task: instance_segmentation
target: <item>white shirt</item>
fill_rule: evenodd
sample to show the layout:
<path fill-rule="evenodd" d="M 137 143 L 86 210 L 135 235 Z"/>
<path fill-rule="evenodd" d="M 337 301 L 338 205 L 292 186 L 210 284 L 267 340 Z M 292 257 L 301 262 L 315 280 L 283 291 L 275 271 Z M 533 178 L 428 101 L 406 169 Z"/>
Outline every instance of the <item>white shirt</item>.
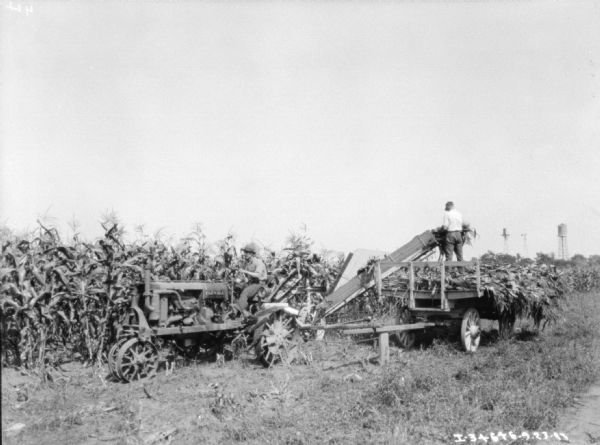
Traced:
<path fill-rule="evenodd" d="M 463 221 L 461 213 L 455 209 L 451 209 L 453 210 L 445 211 L 443 221 L 443 226 L 449 231 L 462 231 L 462 227 Z"/>

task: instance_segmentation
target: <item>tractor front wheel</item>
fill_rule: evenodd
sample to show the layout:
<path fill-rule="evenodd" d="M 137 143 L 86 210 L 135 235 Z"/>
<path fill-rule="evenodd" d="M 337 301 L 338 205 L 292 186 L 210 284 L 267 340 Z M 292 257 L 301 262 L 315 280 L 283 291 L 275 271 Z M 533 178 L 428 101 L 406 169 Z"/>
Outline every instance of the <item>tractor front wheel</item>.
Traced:
<path fill-rule="evenodd" d="M 111 375 L 115 378 L 119 379 L 117 371 L 117 355 L 120 348 L 124 343 L 128 341 L 128 338 L 122 338 L 116 341 L 110 349 L 107 357 L 108 367 Z"/>
<path fill-rule="evenodd" d="M 119 378 L 126 382 L 152 377 L 156 374 L 158 366 L 158 352 L 155 346 L 149 341 L 142 341 L 136 338 L 131 338 L 124 343 L 118 350 L 116 358 L 116 372 Z"/>

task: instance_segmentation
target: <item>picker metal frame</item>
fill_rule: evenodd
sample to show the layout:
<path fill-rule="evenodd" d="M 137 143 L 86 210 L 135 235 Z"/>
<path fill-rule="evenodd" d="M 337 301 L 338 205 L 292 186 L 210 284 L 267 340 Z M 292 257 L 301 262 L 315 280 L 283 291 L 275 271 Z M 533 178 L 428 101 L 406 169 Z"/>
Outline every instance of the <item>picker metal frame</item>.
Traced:
<path fill-rule="evenodd" d="M 481 288 L 480 261 L 391 261 L 387 260 L 375 265 L 373 277 L 363 288 L 362 292 L 374 288 L 380 296 L 384 286 L 381 280 L 405 268 L 408 273 L 408 303 L 407 308 L 411 316 L 411 322 L 390 325 L 367 323 L 350 326 L 346 329 L 340 327 L 344 335 L 376 334 L 381 337 L 399 333 L 409 334 L 415 331 L 438 327 L 458 329 L 464 349 L 472 354 L 479 346 L 481 329 L 480 318 L 493 319 L 498 318 L 493 302 Z M 458 272 L 468 269 L 475 270 L 475 289 L 449 289 L 446 282 L 448 268 L 457 268 Z M 440 269 L 439 285 L 435 291 L 418 289 L 415 274 L 417 268 Z M 348 300 L 328 310 L 325 315 L 331 314 L 347 304 Z M 328 329 L 326 325 L 313 326 L 313 329 Z M 386 363 L 385 347 L 380 362 Z M 380 339 L 384 344 L 388 340 Z M 426 300 L 429 304 L 423 305 Z"/>

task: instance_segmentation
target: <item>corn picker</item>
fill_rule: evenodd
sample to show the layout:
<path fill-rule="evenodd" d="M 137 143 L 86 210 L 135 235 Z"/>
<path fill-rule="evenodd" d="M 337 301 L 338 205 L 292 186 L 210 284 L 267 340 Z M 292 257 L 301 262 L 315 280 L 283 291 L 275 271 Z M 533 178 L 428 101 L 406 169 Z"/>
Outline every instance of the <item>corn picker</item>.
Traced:
<path fill-rule="evenodd" d="M 457 329 L 464 349 L 469 352 L 475 352 L 479 346 L 481 335 L 480 318 L 499 319 L 492 295 L 492 291 L 482 286 L 478 261 L 445 262 L 441 260 L 423 261 L 434 257 L 438 247 L 443 244 L 443 232 L 434 230 L 424 232 L 383 259 L 373 261 L 358 275 L 327 296 L 321 306 L 320 329 L 327 329 L 326 321 L 333 324 L 331 328 L 341 329 L 346 335 L 365 334 L 386 334 L 390 334 L 402 347 L 411 347 L 415 340 L 415 331 L 439 327 Z M 359 297 L 371 296 L 380 301 L 387 299 L 396 302 L 397 311 L 388 319 L 366 323 L 340 322 L 340 315 Z"/>
<path fill-rule="evenodd" d="M 251 308 L 251 315 L 236 308 L 233 299 L 233 291 L 227 282 L 185 281 L 159 281 L 150 279 L 150 271 L 146 268 L 144 283 L 138 285 L 128 313 L 118 329 L 116 341 L 109 350 L 108 363 L 112 377 L 125 382 L 155 376 L 160 362 L 166 362 L 175 355 L 192 355 L 201 350 L 222 350 L 225 345 L 230 352 L 232 345 L 255 350 L 257 358 L 266 366 L 271 366 L 278 362 L 286 361 L 293 346 L 295 326 L 294 318 L 299 312 L 285 303 L 269 303 L 255 302 Z"/>

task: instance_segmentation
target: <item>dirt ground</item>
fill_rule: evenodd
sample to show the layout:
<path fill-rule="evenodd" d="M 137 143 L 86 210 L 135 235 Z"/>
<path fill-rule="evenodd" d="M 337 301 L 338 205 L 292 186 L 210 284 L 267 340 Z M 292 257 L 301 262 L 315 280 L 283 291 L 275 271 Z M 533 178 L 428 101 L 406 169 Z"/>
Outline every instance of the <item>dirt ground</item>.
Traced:
<path fill-rule="evenodd" d="M 109 381 L 105 369 L 84 368 L 80 365 L 67 365 L 48 387 L 36 388 L 35 380 L 11 369 L 2 370 L 2 407 L 3 443 L 8 444 L 76 444 L 203 443 L 210 444 L 240 442 L 257 443 L 384 443 L 393 436 L 393 431 L 379 431 L 363 428 L 364 414 L 361 410 L 361 395 L 372 380 L 368 377 L 380 373 L 381 369 L 366 360 L 376 352 L 368 346 L 315 342 L 306 353 L 306 364 L 264 368 L 249 355 L 226 363 L 197 363 L 176 368 L 170 376 L 163 369 L 156 378 L 144 383 L 123 384 Z M 23 424 L 22 430 L 6 430 L 15 425 Z M 357 408 L 353 411 L 345 410 L 349 403 Z"/>
<path fill-rule="evenodd" d="M 227 444 L 234 443 L 265 444 L 362 444 L 366 443 L 397 444 L 414 443 L 410 424 L 402 423 L 371 401 L 384 377 L 420 363 L 440 363 L 440 382 L 448 375 L 462 376 L 465 371 L 479 369 L 499 354 L 502 348 L 493 342 L 482 346 L 476 355 L 468 356 L 451 345 L 441 345 L 441 354 L 430 358 L 428 350 L 405 351 L 391 347 L 391 367 L 387 370 L 370 362 L 378 353 L 371 343 L 355 343 L 343 338 L 333 338 L 324 342 L 310 341 L 301 347 L 302 363 L 265 369 L 249 354 L 228 362 L 218 363 L 214 361 L 180 364 L 169 375 L 163 368 L 157 377 L 149 381 L 126 384 L 110 381 L 106 368 L 88 367 L 74 363 L 64 365 L 62 371 L 53 373 L 51 383 L 40 385 L 38 378 L 13 369 L 2 369 L 2 438 L 4 444 L 86 444 Z M 568 409 L 559 425 L 573 444 L 600 444 L 600 387 L 596 386 L 577 400 L 575 407 Z M 437 435 L 421 435 L 420 444 L 455 444 L 451 435 L 441 430 Z M 421 380 L 419 384 L 427 383 L 432 371 Z M 520 350 L 526 347 L 524 343 L 510 346 Z M 539 443 L 560 443 L 552 440 Z M 532 350 L 538 347 L 530 342 Z"/>
<path fill-rule="evenodd" d="M 568 410 L 561 424 L 561 430 L 564 431 L 572 443 L 577 444 L 600 444 L 600 384 L 596 384 L 586 393 L 577 399 L 575 406 Z"/>

